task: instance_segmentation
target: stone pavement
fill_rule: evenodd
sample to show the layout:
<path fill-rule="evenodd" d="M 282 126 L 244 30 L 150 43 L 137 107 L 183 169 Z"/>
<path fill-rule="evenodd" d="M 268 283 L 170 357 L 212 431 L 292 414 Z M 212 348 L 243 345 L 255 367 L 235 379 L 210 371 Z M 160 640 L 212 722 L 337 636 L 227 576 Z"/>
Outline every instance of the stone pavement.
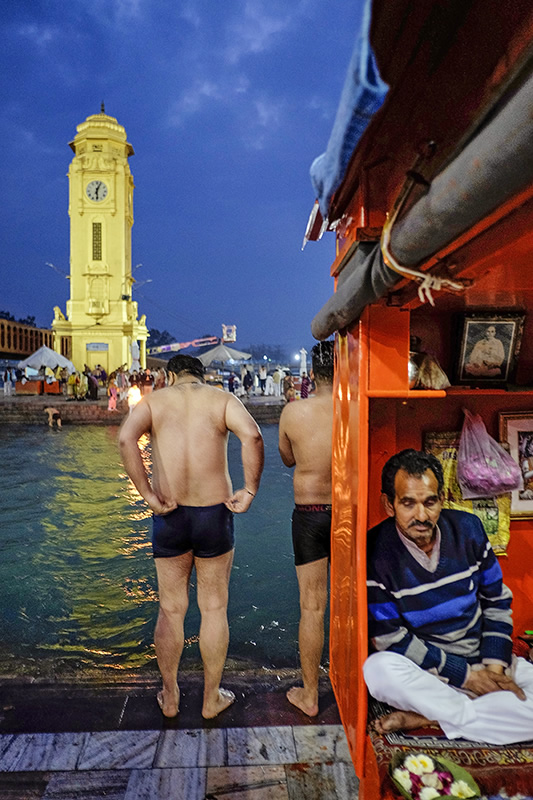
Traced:
<path fill-rule="evenodd" d="M 154 698 L 160 683 L 155 676 L 119 679 L 106 684 L 96 680 L 79 679 L 73 683 L 4 679 L 1 683 L 0 740 L 0 797 L 4 800 L 256 800 L 352 800 L 357 797 L 357 782 L 328 678 L 321 678 L 320 715 L 311 721 L 286 701 L 284 692 L 296 679 L 293 671 L 267 673 L 228 673 L 223 684 L 235 692 L 237 703 L 213 721 L 203 721 L 199 712 L 202 680 L 200 673 L 185 674 L 182 680 L 182 707 L 176 720 L 163 720 Z"/>

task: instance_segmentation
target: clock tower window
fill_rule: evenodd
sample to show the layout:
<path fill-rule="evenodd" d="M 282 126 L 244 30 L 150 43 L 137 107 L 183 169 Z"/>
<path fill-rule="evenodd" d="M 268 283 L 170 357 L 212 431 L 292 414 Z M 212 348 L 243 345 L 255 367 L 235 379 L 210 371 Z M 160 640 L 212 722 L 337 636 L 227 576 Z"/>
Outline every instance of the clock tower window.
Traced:
<path fill-rule="evenodd" d="M 102 261 L 102 222 L 93 222 L 92 227 L 92 251 L 93 249 L 92 257 L 93 261 Z"/>

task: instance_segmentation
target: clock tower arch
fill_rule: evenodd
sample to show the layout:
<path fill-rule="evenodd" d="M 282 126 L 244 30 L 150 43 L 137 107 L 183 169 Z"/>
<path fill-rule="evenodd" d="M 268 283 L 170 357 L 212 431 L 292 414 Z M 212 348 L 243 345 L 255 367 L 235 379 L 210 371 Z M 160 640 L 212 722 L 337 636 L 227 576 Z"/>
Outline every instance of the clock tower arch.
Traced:
<path fill-rule="evenodd" d="M 99 364 L 109 373 L 124 364 L 132 366 L 132 351 L 136 354 L 139 345 L 141 367 L 145 367 L 147 331 L 144 314 L 139 321 L 137 303 L 132 300 L 131 233 L 133 223 L 133 179 L 128 160 L 134 153 L 123 126 L 106 113 L 102 103 L 101 113 L 90 116 L 77 127 L 77 133 L 70 146 L 75 154 L 69 169 L 70 264 L 70 297 L 66 305 L 66 319 L 57 306 L 52 326 L 55 332 L 56 350 L 64 337 L 70 338 L 71 345 L 69 357 L 79 370 Z"/>

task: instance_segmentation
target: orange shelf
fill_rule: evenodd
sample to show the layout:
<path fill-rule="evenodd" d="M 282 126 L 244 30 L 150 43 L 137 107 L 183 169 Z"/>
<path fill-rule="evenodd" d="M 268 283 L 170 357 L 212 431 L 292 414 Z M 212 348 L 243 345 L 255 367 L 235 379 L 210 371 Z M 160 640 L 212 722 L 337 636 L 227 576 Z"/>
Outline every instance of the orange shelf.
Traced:
<path fill-rule="evenodd" d="M 414 398 L 418 399 L 439 398 L 445 398 L 447 394 L 446 390 L 403 390 L 373 389 L 367 391 L 367 396 L 371 398 L 401 398 L 410 399 Z"/>
<path fill-rule="evenodd" d="M 507 397 L 515 395 L 533 395 L 533 388 L 526 388 L 518 390 L 493 389 L 482 387 L 473 387 L 451 386 L 445 392 L 450 395 L 480 395 L 507 396 Z"/>

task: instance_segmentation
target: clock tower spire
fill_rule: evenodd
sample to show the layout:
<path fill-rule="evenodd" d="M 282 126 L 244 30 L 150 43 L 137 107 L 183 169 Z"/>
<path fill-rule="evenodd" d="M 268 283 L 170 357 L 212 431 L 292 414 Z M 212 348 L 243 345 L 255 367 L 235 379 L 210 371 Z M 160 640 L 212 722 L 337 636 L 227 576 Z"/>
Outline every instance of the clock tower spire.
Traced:
<path fill-rule="evenodd" d="M 52 324 L 58 344 L 63 337 L 70 337 L 71 347 L 70 358 L 79 370 L 99 364 L 109 373 L 124 364 L 132 365 L 132 348 L 135 353 L 139 342 L 141 366 L 145 367 L 147 331 L 144 314 L 139 321 L 137 303 L 132 300 L 131 233 L 133 222 L 133 180 L 128 160 L 134 153 L 123 126 L 106 113 L 103 101 L 100 113 L 90 116 L 77 127 L 77 133 L 70 146 L 75 154 L 69 169 L 70 263 L 70 298 L 67 303 L 65 318 L 57 306 Z"/>

